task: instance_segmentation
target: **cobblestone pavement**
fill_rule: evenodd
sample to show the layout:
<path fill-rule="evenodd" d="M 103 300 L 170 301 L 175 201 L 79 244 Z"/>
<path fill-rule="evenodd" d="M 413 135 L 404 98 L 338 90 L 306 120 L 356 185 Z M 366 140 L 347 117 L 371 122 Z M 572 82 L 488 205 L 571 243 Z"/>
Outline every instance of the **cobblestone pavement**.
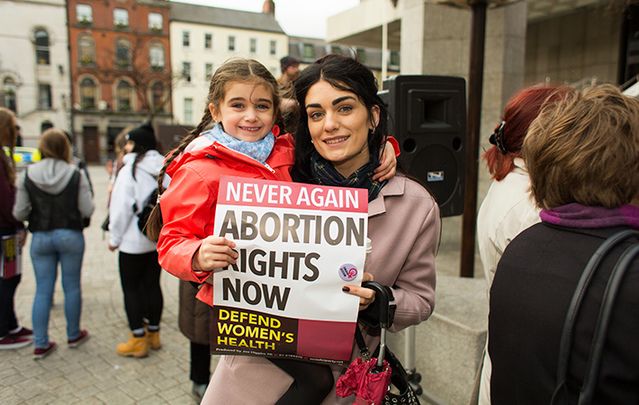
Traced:
<path fill-rule="evenodd" d="M 117 267 L 117 254 L 108 251 L 106 238 L 99 227 L 106 214 L 106 197 L 107 175 L 103 168 L 98 166 L 89 168 L 94 185 L 96 208 L 90 227 L 84 231 L 86 243 L 82 277 L 83 308 L 81 326 L 90 332 L 91 339 L 77 349 L 69 349 L 66 344 L 65 320 L 63 307 L 64 297 L 59 280 L 57 283 L 49 327 L 50 339 L 58 343 L 58 349 L 44 360 L 32 360 L 33 346 L 15 350 L 0 350 L 0 404 L 118 404 L 197 404 L 191 393 L 191 383 L 189 379 L 189 343 L 177 328 L 177 280 L 165 272 L 161 278 L 164 297 L 164 309 L 161 326 L 162 348 L 143 359 L 124 358 L 115 354 L 115 345 L 129 337 Z M 19 322 L 31 328 L 31 307 L 35 290 L 35 281 L 27 244 L 23 261 L 23 276 L 16 293 L 16 310 Z"/>

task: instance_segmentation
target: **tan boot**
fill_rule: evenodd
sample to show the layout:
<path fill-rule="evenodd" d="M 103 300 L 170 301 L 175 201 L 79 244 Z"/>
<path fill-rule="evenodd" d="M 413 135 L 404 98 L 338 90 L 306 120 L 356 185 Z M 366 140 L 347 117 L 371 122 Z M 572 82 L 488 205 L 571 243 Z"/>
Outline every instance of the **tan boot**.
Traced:
<path fill-rule="evenodd" d="M 146 334 L 148 343 L 151 349 L 155 350 L 159 350 L 161 348 L 160 333 L 159 331 L 147 331 Z"/>
<path fill-rule="evenodd" d="M 119 343 L 116 348 L 116 353 L 121 356 L 130 357 L 140 358 L 148 356 L 149 347 L 149 343 L 146 336 L 138 337 L 132 335 L 127 342 Z"/>

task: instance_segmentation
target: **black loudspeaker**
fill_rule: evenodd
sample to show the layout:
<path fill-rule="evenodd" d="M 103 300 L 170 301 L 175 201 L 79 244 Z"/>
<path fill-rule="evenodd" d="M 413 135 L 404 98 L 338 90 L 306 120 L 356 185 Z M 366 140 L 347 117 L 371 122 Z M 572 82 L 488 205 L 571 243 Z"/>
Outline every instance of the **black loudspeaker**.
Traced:
<path fill-rule="evenodd" d="M 389 132 L 398 139 L 401 149 L 399 161 L 403 169 L 423 182 L 435 197 L 439 205 L 442 216 L 453 216 L 463 214 L 464 187 L 464 149 L 466 141 L 466 99 L 465 80 L 459 77 L 416 75 L 399 75 L 385 80 L 379 94 L 389 108 Z"/>

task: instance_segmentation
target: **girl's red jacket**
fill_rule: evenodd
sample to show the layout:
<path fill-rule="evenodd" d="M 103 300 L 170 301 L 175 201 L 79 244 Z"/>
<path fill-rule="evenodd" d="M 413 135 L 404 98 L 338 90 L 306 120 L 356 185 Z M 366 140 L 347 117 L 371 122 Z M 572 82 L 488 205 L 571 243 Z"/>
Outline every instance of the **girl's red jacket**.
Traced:
<path fill-rule="evenodd" d="M 216 205 L 220 177 L 224 175 L 284 181 L 291 181 L 290 170 L 294 162 L 294 140 L 288 133 L 276 137 L 274 148 L 266 162 L 268 167 L 246 156 L 229 149 L 216 142 L 197 150 L 184 153 L 169 165 L 167 173 L 171 178 L 170 186 L 162 195 L 160 201 L 163 223 L 157 246 L 160 264 L 166 271 L 183 280 L 204 283 L 196 297 L 209 305 L 213 305 L 213 290 L 211 285 L 204 282 L 212 273 L 192 270 L 192 259 L 203 239 L 213 234 Z"/>

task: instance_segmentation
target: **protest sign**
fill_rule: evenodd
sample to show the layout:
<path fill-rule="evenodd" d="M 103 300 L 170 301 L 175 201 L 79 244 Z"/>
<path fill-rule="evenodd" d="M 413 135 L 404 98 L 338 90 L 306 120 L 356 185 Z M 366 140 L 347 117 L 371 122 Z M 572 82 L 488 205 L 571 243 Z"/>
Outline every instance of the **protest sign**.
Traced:
<path fill-rule="evenodd" d="M 350 359 L 358 310 L 359 298 L 341 291 L 344 285 L 360 283 L 363 275 L 367 230 L 367 190 L 270 181 L 235 177 L 221 177 L 215 219 L 214 234 L 235 241 L 239 256 L 236 264 L 214 273 L 212 352 L 218 354 L 238 354 L 309 360 L 330 363 L 342 363 Z"/>

